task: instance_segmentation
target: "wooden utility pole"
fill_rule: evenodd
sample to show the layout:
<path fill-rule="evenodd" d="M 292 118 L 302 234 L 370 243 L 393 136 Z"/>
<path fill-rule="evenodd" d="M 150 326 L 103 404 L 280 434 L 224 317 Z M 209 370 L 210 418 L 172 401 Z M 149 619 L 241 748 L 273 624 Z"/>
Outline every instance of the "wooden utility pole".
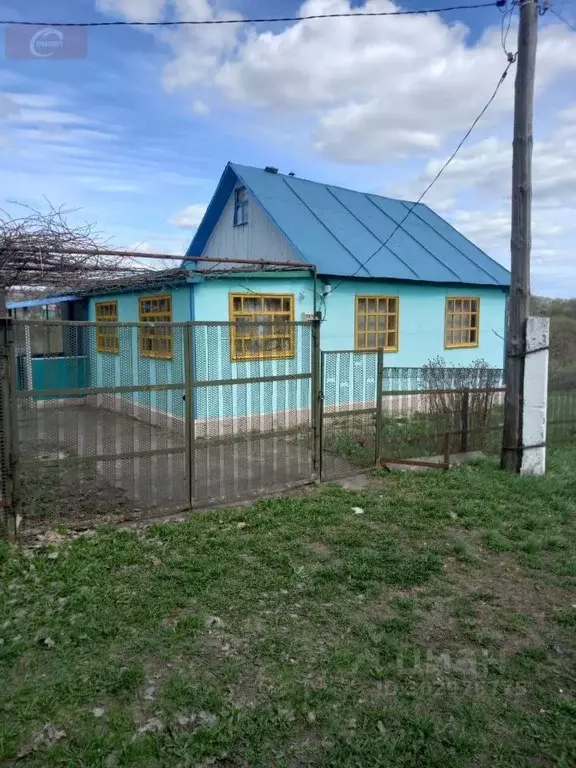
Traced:
<path fill-rule="evenodd" d="M 519 4 L 519 17 L 517 67 L 515 90 L 512 183 L 511 238 L 511 284 L 509 297 L 505 373 L 506 386 L 503 443 L 501 462 L 502 468 L 512 472 L 520 472 L 522 460 L 522 413 L 526 322 L 529 314 L 530 283 L 533 121 L 534 85 L 537 42 L 538 8 L 537 0 L 522 0 Z"/>

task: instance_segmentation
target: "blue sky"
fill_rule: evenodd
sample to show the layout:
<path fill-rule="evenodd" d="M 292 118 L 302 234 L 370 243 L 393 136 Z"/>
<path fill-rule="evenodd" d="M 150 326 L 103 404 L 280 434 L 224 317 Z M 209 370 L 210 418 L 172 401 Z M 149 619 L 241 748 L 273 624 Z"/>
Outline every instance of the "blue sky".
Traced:
<path fill-rule="evenodd" d="M 87 56 L 81 60 L 0 60 L 0 194 L 5 208 L 14 200 L 37 207 L 50 203 L 81 209 L 72 216 L 93 222 L 113 245 L 181 253 L 188 243 L 226 162 L 275 166 L 305 177 L 390 195 L 417 197 L 487 100 L 507 62 L 501 43 L 501 13 L 494 8 L 438 16 L 347 20 L 152 31 L 138 28 L 88 29 Z M 576 200 L 576 35 L 550 13 L 541 19 L 534 157 L 535 183 L 533 289 L 551 295 L 576 295 L 576 264 L 573 256 L 576 228 L 573 211 Z M 508 260 L 510 163 L 513 72 L 489 112 L 427 201 L 503 264 Z M 391 10 L 391 0 L 306 0 L 80 0 L 31 0 L 0 4 L 1 17 L 37 21 L 126 19 L 205 18 L 341 11 L 366 5 L 369 10 Z M 576 2 L 566 0 L 553 6 L 576 24 Z M 514 15 L 507 45 L 514 51 L 517 21 Z M 426 7 L 424 0 L 406 0 L 402 7 Z"/>

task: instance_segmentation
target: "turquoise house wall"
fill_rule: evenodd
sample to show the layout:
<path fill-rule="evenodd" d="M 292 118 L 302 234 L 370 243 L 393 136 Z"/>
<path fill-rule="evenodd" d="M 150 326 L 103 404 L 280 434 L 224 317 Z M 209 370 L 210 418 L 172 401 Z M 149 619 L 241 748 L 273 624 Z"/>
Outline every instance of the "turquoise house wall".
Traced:
<path fill-rule="evenodd" d="M 497 368 L 503 368 L 506 300 L 506 293 L 500 289 L 486 288 L 472 288 L 373 281 L 347 280 L 325 296 L 324 312 L 325 319 L 321 331 L 321 346 L 323 351 L 355 349 L 355 296 L 360 295 L 383 295 L 398 296 L 399 322 L 398 352 L 384 352 L 384 367 L 422 367 L 432 358 L 439 356 L 445 360 L 447 367 L 467 366 L 480 359 Z M 376 354 L 329 355 L 325 355 L 325 404 L 338 406 L 374 401 L 376 384 Z M 444 343 L 445 302 L 447 296 L 472 296 L 480 298 L 480 329 L 478 346 L 471 348 L 445 349 Z M 332 280 L 334 287 L 340 281 Z"/>
<path fill-rule="evenodd" d="M 322 346 L 323 350 L 354 349 L 355 309 L 355 295 L 382 295 L 399 296 L 399 343 L 397 352 L 385 353 L 385 364 L 390 366 L 421 367 L 431 358 L 439 355 L 445 359 L 448 367 L 467 365 L 480 358 L 485 360 L 492 366 L 503 367 L 506 293 L 500 289 L 464 287 L 349 280 L 343 283 L 325 297 L 325 321 L 322 328 Z M 449 296 L 471 296 L 480 298 L 480 323 L 479 346 L 471 348 L 444 349 L 445 300 Z M 333 280 L 334 287 L 339 281 Z"/>
<path fill-rule="evenodd" d="M 137 326 L 119 327 L 119 354 L 97 353 L 95 331 L 90 329 L 91 336 L 88 344 L 90 363 L 90 384 L 97 387 L 180 383 L 184 382 L 184 363 L 183 344 L 184 336 L 182 328 L 175 328 L 173 332 L 173 358 L 169 360 L 142 357 L 139 353 Z M 88 312 L 89 321 L 95 322 L 95 303 L 102 301 L 118 301 L 118 322 L 138 322 L 138 300 L 144 296 L 170 294 L 172 298 L 172 322 L 184 322 L 190 320 L 190 285 L 170 289 L 155 289 L 144 292 L 110 294 L 90 298 Z M 158 392 L 123 393 L 118 395 L 124 403 L 136 402 L 140 406 L 176 416 L 184 416 L 183 389 Z"/>
<path fill-rule="evenodd" d="M 399 297 L 399 352 L 385 353 L 385 366 L 421 367 L 433 357 L 442 356 L 449 367 L 467 365 L 481 358 L 496 367 L 502 367 L 506 293 L 500 289 L 476 288 L 354 280 L 344 281 L 331 293 L 329 280 L 325 280 L 327 293 L 317 304 L 325 319 L 321 327 L 321 347 L 324 352 L 355 349 L 355 295 L 391 295 Z M 89 320 L 95 320 L 95 301 L 117 300 L 120 322 L 138 322 L 138 297 L 166 292 L 172 295 L 174 323 L 193 319 L 197 322 L 229 322 L 230 293 L 294 295 L 295 320 L 314 311 L 314 279 L 302 272 L 254 277 L 249 274 L 211 278 L 196 278 L 200 281 L 169 291 L 150 291 L 146 293 L 124 293 L 92 298 L 89 304 Z M 296 338 L 296 356 L 289 359 L 237 362 L 231 360 L 229 327 L 196 325 L 193 329 L 193 364 L 197 381 L 309 373 L 312 347 L 310 328 L 299 328 Z M 279 414 L 308 408 L 310 404 L 310 385 L 307 380 L 197 388 L 195 400 L 195 412 L 197 420 L 222 419 L 267 414 Z M 184 379 L 183 329 L 174 328 L 173 357 L 171 361 L 139 357 L 137 328 L 121 328 L 120 333 L 120 355 L 95 353 L 95 336 L 87 347 L 90 351 L 90 383 L 94 386 L 181 383 Z M 330 355 L 325 356 L 325 404 L 331 406 L 375 400 L 376 354 Z M 446 296 L 478 296 L 480 300 L 480 331 L 478 348 L 444 349 L 444 318 Z M 164 392 L 124 394 L 122 399 L 182 417 L 184 410 L 181 390 Z M 320 279 L 317 285 L 319 293 L 324 288 Z"/>
<path fill-rule="evenodd" d="M 194 331 L 194 357 L 195 375 L 198 380 L 222 379 L 309 373 L 311 369 L 311 327 L 298 328 L 296 332 L 296 356 L 288 359 L 236 362 L 231 359 L 230 335 L 228 327 L 209 327 L 195 326 Z M 196 415 L 198 419 L 245 417 L 261 413 L 273 415 L 310 407 L 310 382 L 305 380 L 288 381 L 247 385 L 235 385 L 199 388 L 196 393 Z M 295 320 L 302 321 L 304 313 L 312 313 L 314 309 L 314 283 L 312 278 L 299 272 L 289 276 L 285 273 L 263 277 L 229 277 L 205 280 L 194 285 L 194 313 L 196 322 L 230 321 L 230 293 L 259 294 L 290 294 L 294 296 Z M 289 423 L 279 423 L 278 428 L 289 427 Z"/>

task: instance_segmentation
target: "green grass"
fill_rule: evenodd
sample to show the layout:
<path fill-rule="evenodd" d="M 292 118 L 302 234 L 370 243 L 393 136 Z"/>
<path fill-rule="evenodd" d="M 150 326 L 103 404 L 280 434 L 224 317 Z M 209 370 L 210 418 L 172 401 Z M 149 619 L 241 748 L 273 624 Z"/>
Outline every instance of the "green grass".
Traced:
<path fill-rule="evenodd" d="M 107 527 L 72 541 L 63 531 L 62 543 L 31 552 L 0 544 L 0 764 L 10 765 L 21 752 L 20 765 L 37 767 L 180 766 L 390 766 L 396 768 L 462 766 L 570 766 L 576 763 L 575 636 L 576 450 L 553 452 L 547 479 L 508 477 L 487 460 L 446 473 L 379 473 L 361 493 L 327 485 L 297 497 L 260 501 L 253 507 L 192 516 L 187 523 L 156 524 L 138 533 Z M 33 739 L 48 724 L 43 739 Z"/>

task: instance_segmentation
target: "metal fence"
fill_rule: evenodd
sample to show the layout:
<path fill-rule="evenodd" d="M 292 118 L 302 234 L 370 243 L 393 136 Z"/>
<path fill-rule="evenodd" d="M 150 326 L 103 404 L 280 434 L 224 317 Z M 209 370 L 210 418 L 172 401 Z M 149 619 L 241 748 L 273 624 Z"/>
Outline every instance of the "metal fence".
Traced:
<path fill-rule="evenodd" d="M 323 478 L 329 479 L 348 474 L 355 468 L 373 467 L 378 462 L 446 467 L 455 454 L 474 452 L 497 453 L 501 444 L 504 394 L 502 370 L 488 367 L 446 368 L 431 365 L 420 368 L 385 367 L 383 353 L 367 352 L 337 351 L 322 353 L 322 375 L 323 389 L 321 469 Z"/>
<path fill-rule="evenodd" d="M 16 322 L 13 361 L 17 379 L 15 436 L 19 470 L 19 498 L 24 529 L 34 530 L 56 522 L 76 527 L 100 522 L 145 518 L 155 514 L 241 499 L 311 480 L 314 475 L 313 345 L 317 336 L 312 323 L 293 323 L 288 330 L 289 347 L 276 356 L 274 347 L 254 351 L 254 359 L 233 361 L 230 323 L 139 324 L 135 323 L 56 323 Z M 268 345 L 279 327 L 258 325 L 248 331 L 260 345 Z M 41 355 L 33 355 L 31 341 L 43 334 Z"/>
<path fill-rule="evenodd" d="M 123 520 L 141 520 L 169 512 L 250 498 L 315 480 L 335 478 L 373 467 L 381 460 L 445 466 L 448 455 L 477 450 L 491 452 L 500 445 L 503 402 L 502 371 L 488 368 L 399 368 L 386 366 L 382 352 L 320 351 L 319 322 L 230 324 L 225 322 L 157 324 L 24 321 L 6 325 L 2 338 L 2 397 L 0 401 L 0 492 L 5 514 L 9 508 L 22 519 L 21 532 L 33 532 L 57 524 L 78 528 Z"/>
<path fill-rule="evenodd" d="M 576 443 L 576 370 L 571 368 L 551 370 L 549 375 L 548 398 L 547 443 L 549 446 Z"/>

